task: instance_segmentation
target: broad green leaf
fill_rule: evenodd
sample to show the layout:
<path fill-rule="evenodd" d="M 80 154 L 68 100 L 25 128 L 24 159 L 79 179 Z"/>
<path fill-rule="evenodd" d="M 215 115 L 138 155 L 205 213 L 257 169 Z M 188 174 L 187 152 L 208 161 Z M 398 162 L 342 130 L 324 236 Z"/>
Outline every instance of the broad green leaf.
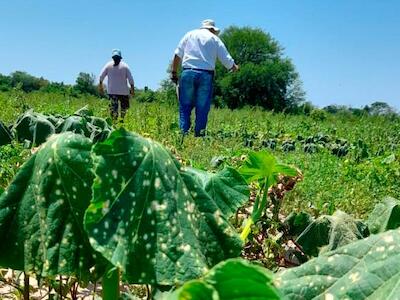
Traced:
<path fill-rule="evenodd" d="M 4 123 L 0 121 L 0 146 L 5 145 L 11 143 L 12 139 L 12 135 L 10 131 Z"/>
<path fill-rule="evenodd" d="M 92 164 L 90 153 L 92 145 L 90 140 L 81 136 L 70 133 L 55 135 L 34 154 L 21 168 L 8 188 L 0 197 L 0 266 L 21 270 L 30 273 L 35 273 L 41 276 L 70 275 L 75 275 L 80 278 L 86 277 L 89 269 L 93 264 L 92 251 L 83 227 L 83 217 L 91 197 L 91 187 L 93 176 L 90 169 Z"/>
<path fill-rule="evenodd" d="M 195 300 L 217 299 L 226 300 L 269 300 L 282 299 L 280 293 L 275 287 L 272 281 L 273 275 L 266 269 L 256 265 L 252 264 L 245 260 L 241 259 L 230 259 L 220 263 L 213 268 L 200 280 L 189 282 L 185 284 L 171 295 L 168 300 L 192 299 Z M 211 287 L 215 291 L 210 298 Z"/>
<path fill-rule="evenodd" d="M 336 211 L 332 216 L 326 215 L 321 216 L 312 222 L 299 236 L 296 241 L 300 245 L 301 245 L 304 252 L 309 255 L 317 256 L 320 248 L 323 247 L 322 251 L 329 251 L 359 239 L 364 238 L 363 226 L 360 222 L 349 215 L 341 211 Z"/>
<path fill-rule="evenodd" d="M 193 280 L 187 282 L 180 288 L 169 295 L 161 298 L 167 300 L 221 300 L 217 292 L 212 286 L 201 280 Z"/>
<path fill-rule="evenodd" d="M 259 181 L 263 181 L 268 178 L 269 186 L 271 186 L 277 182 L 279 174 L 283 175 L 292 176 L 297 176 L 297 171 L 293 168 L 283 164 L 278 163 L 277 159 L 272 155 L 265 151 L 261 151 L 257 152 L 253 152 L 249 153 L 248 159 L 246 160 L 244 165 L 238 170 L 245 178 L 248 182 Z"/>
<path fill-rule="evenodd" d="M 390 197 L 386 197 L 383 202 L 376 204 L 374 209 L 369 216 L 366 222 L 369 230 L 373 234 L 380 233 L 388 230 L 398 228 L 400 225 L 400 201 Z"/>
<path fill-rule="evenodd" d="M 278 275 L 275 282 L 279 289 L 290 299 L 355 299 L 384 300 L 399 299 L 400 291 L 400 230 L 398 229 L 376 235 L 357 241 L 321 255 L 298 267 L 287 270 Z"/>
<path fill-rule="evenodd" d="M 226 167 L 221 171 L 217 173 L 212 173 L 192 168 L 187 168 L 187 171 L 196 178 L 198 179 L 200 184 L 216 203 L 224 215 L 229 218 L 231 216 L 236 213 L 237 209 L 239 208 L 248 201 L 250 192 L 247 184 L 243 177 L 234 169 L 230 167 Z"/>
<path fill-rule="evenodd" d="M 15 134 L 19 141 L 29 140 L 33 145 L 39 145 L 45 142 L 47 138 L 51 135 L 55 133 L 55 128 L 53 124 L 49 121 L 48 121 L 44 115 L 37 113 L 32 110 L 29 110 L 19 117 L 15 124 L 13 126 L 12 130 Z"/>
<path fill-rule="evenodd" d="M 171 285 L 199 277 L 212 266 L 228 257 L 234 257 L 240 254 L 242 244 L 234 229 L 229 223 L 215 202 L 189 173 L 183 170 L 179 164 L 164 147 L 157 143 L 121 129 L 113 132 L 107 140 L 94 146 L 95 181 L 93 187 L 94 196 L 85 216 L 85 224 L 92 246 L 114 265 L 121 268 L 123 276 L 131 283 L 147 283 L 165 285 Z"/>
<path fill-rule="evenodd" d="M 88 117 L 93 116 L 93 111 L 88 107 L 90 106 L 86 105 L 85 106 L 76 111 L 75 111 L 73 115 L 76 115 L 84 117 L 86 116 Z"/>
<path fill-rule="evenodd" d="M 286 226 L 288 230 L 289 235 L 295 236 L 299 236 L 313 221 L 313 217 L 309 214 L 305 212 L 293 212 L 288 215 L 284 221 L 284 223 Z"/>

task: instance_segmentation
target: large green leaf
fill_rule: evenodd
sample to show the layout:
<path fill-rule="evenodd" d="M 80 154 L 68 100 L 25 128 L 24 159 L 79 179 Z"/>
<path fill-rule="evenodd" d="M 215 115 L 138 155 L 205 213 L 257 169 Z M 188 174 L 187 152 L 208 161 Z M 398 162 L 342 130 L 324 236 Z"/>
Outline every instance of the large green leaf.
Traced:
<path fill-rule="evenodd" d="M 90 153 L 92 145 L 90 140 L 81 136 L 70 133 L 55 135 L 34 154 L 21 168 L 8 188 L 0 197 L 0 266 L 23 270 L 29 273 L 33 272 L 42 276 L 65 275 L 75 275 L 80 278 L 84 278 L 93 264 L 92 251 L 83 227 L 83 217 L 91 197 L 91 188 L 93 177 L 90 169 L 92 164 Z"/>
<path fill-rule="evenodd" d="M 0 146 L 5 145 L 11 143 L 12 139 L 12 135 L 10 131 L 4 123 L 0 121 Z"/>
<path fill-rule="evenodd" d="M 357 299 L 384 300 L 399 299 L 400 291 L 400 230 L 397 229 L 354 242 L 322 255 L 298 267 L 286 270 L 278 276 L 275 282 L 278 287 L 289 299 Z"/>
<path fill-rule="evenodd" d="M 289 166 L 279 163 L 275 157 L 271 154 L 266 151 L 260 151 L 258 152 L 253 152 L 249 153 L 248 159 L 246 160 L 244 165 L 239 169 L 240 172 L 245 178 L 248 182 L 259 181 L 263 181 L 268 180 L 268 186 L 272 186 L 273 184 L 277 183 L 279 174 L 283 175 L 292 176 L 297 176 L 297 170 Z"/>
<path fill-rule="evenodd" d="M 383 202 L 376 204 L 374 209 L 369 216 L 366 222 L 370 232 L 373 234 L 380 233 L 392 229 L 398 228 L 400 225 L 400 201 L 390 197 L 386 197 Z"/>
<path fill-rule="evenodd" d="M 53 124 L 43 115 L 39 113 L 34 112 L 33 110 L 29 110 L 19 117 L 12 129 L 19 141 L 28 140 L 32 142 L 32 145 L 39 145 L 46 141 L 49 136 L 55 133 L 55 128 Z"/>
<path fill-rule="evenodd" d="M 179 300 L 183 299 L 202 300 L 212 300 L 216 299 L 225 300 L 269 300 L 282 299 L 279 291 L 274 286 L 272 280 L 272 274 L 266 269 L 252 264 L 242 259 L 231 259 L 220 263 L 213 268 L 203 279 L 189 282 L 184 285 L 169 296 L 168 300 Z"/>
<path fill-rule="evenodd" d="M 216 203 L 224 215 L 228 217 L 236 213 L 237 209 L 239 208 L 248 201 L 250 192 L 248 185 L 242 176 L 234 169 L 230 167 L 226 167 L 221 171 L 217 173 L 212 173 L 192 168 L 187 168 L 187 171 L 198 179 L 200 184 Z"/>
<path fill-rule="evenodd" d="M 199 277 L 212 266 L 225 258 L 239 255 L 243 244 L 217 205 L 193 177 L 182 169 L 178 162 L 160 144 L 122 130 L 112 132 L 110 138 L 94 147 L 94 160 L 96 176 L 93 187 L 94 197 L 85 215 L 85 224 L 92 246 L 113 264 L 121 269 L 126 279 L 132 283 L 145 283 L 171 285 Z"/>
<path fill-rule="evenodd" d="M 323 247 L 321 251 L 329 251 L 354 241 L 365 237 L 365 225 L 351 216 L 341 211 L 336 211 L 332 216 L 326 215 L 322 215 L 311 223 L 299 236 L 296 241 L 300 245 L 301 245 L 304 252 L 309 255 L 317 256 L 321 247 Z"/>

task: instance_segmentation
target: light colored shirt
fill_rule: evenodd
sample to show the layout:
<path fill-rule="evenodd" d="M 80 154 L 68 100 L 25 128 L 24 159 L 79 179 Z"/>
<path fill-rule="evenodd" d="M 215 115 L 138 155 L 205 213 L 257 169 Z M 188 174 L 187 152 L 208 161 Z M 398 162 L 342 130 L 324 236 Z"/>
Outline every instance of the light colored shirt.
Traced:
<path fill-rule="evenodd" d="M 212 33 L 207 29 L 198 29 L 188 32 L 179 43 L 175 51 L 175 54 L 182 59 L 182 68 L 192 68 L 210 70 L 214 70 L 216 59 L 218 59 L 227 69 L 231 69 L 234 65 L 234 61 L 219 37 Z"/>
<path fill-rule="evenodd" d="M 107 93 L 110 95 L 129 95 L 129 88 L 127 82 L 128 80 L 131 87 L 135 86 L 134 85 L 134 81 L 130 70 L 128 65 L 121 61 L 118 66 L 114 66 L 114 61 L 109 61 L 103 68 L 100 75 L 100 80 L 102 83 L 106 76 L 108 77 L 107 88 Z"/>

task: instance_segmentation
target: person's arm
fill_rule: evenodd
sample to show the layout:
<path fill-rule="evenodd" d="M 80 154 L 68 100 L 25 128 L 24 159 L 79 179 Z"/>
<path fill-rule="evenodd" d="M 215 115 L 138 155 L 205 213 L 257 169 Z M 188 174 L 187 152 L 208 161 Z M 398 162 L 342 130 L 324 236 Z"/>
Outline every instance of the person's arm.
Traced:
<path fill-rule="evenodd" d="M 229 53 L 222 41 L 218 39 L 217 41 L 218 45 L 217 53 L 217 57 L 222 64 L 229 70 L 234 72 L 238 70 L 239 68 L 239 66 L 235 64 L 234 60 L 230 54 Z"/>
<path fill-rule="evenodd" d="M 99 92 L 102 96 L 104 93 L 104 91 L 103 82 L 108 73 L 108 64 L 106 64 L 103 68 L 99 77 L 99 84 L 98 86 Z"/>
<path fill-rule="evenodd" d="M 184 51 L 187 43 L 188 35 L 187 33 L 181 40 L 178 45 L 175 51 L 171 69 L 171 81 L 173 81 L 176 85 L 178 81 L 178 79 L 177 72 L 180 65 L 183 57 L 184 55 Z"/>
<path fill-rule="evenodd" d="M 171 79 L 176 85 L 178 81 L 177 71 L 181 62 L 181 58 L 176 54 L 175 54 L 173 59 L 171 71 Z"/>
<path fill-rule="evenodd" d="M 130 85 L 130 92 L 132 97 L 133 97 L 135 93 L 134 88 L 134 80 L 130 70 L 128 66 L 127 69 L 127 78 Z"/>

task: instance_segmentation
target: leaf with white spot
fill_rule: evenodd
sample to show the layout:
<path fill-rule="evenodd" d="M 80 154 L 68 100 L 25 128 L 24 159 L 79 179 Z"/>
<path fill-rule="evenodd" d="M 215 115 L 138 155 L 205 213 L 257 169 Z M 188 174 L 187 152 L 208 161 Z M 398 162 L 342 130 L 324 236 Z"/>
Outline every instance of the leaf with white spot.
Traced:
<path fill-rule="evenodd" d="M 92 144 L 90 140 L 81 136 L 70 133 L 55 135 L 45 144 L 23 165 L 5 193 L 0 196 L 0 266 L 21 270 L 42 276 L 73 275 L 83 279 L 87 276 L 89 268 L 93 265 L 92 251 L 83 227 L 83 217 L 91 197 L 91 187 L 93 176 L 90 169 L 92 164 L 90 154 Z"/>
<path fill-rule="evenodd" d="M 359 299 L 382 300 L 399 299 L 400 291 L 400 230 L 396 229 L 357 241 L 321 255 L 298 267 L 286 270 L 277 276 L 275 282 L 278 287 L 289 299 Z"/>
<path fill-rule="evenodd" d="M 351 216 L 339 210 L 332 215 L 322 215 L 311 223 L 306 228 L 299 236 L 296 241 L 302 248 L 305 253 L 312 256 L 317 256 L 320 251 L 320 248 L 323 247 L 320 252 L 324 252 L 332 250 L 356 240 L 364 238 L 366 235 L 366 226 L 360 221 L 355 219 Z"/>
<path fill-rule="evenodd" d="M 366 222 L 370 232 L 373 234 L 380 233 L 392 229 L 397 229 L 400 225 L 400 201 L 390 197 L 386 197 L 384 201 L 375 205 L 374 209 L 369 216 Z"/>
<path fill-rule="evenodd" d="M 192 168 L 185 169 L 192 175 L 199 180 L 200 184 L 216 203 L 222 212 L 227 217 L 229 217 L 236 213 L 237 209 L 247 202 L 250 194 L 248 185 L 242 176 L 234 169 L 230 167 L 225 167 L 223 170 L 217 173 L 212 173 Z"/>
<path fill-rule="evenodd" d="M 206 299 L 212 300 L 216 299 L 243 300 L 249 300 L 253 299 L 262 300 L 276 300 L 283 299 L 279 291 L 274 286 L 272 281 L 273 275 L 266 269 L 256 265 L 252 264 L 245 260 L 241 259 L 231 259 L 220 263 L 210 270 L 210 272 L 200 280 L 190 281 L 174 292 L 166 300 L 190 299 L 195 300 L 202 300 Z"/>
<path fill-rule="evenodd" d="M 85 224 L 92 246 L 113 264 L 121 269 L 124 276 L 130 283 L 145 283 L 171 285 L 199 277 L 211 267 L 220 261 L 240 254 L 242 242 L 215 202 L 189 173 L 182 171 L 180 165 L 162 145 L 121 129 L 113 132 L 107 140 L 94 146 L 93 153 L 96 176 L 93 187 L 94 196 L 85 216 Z"/>

